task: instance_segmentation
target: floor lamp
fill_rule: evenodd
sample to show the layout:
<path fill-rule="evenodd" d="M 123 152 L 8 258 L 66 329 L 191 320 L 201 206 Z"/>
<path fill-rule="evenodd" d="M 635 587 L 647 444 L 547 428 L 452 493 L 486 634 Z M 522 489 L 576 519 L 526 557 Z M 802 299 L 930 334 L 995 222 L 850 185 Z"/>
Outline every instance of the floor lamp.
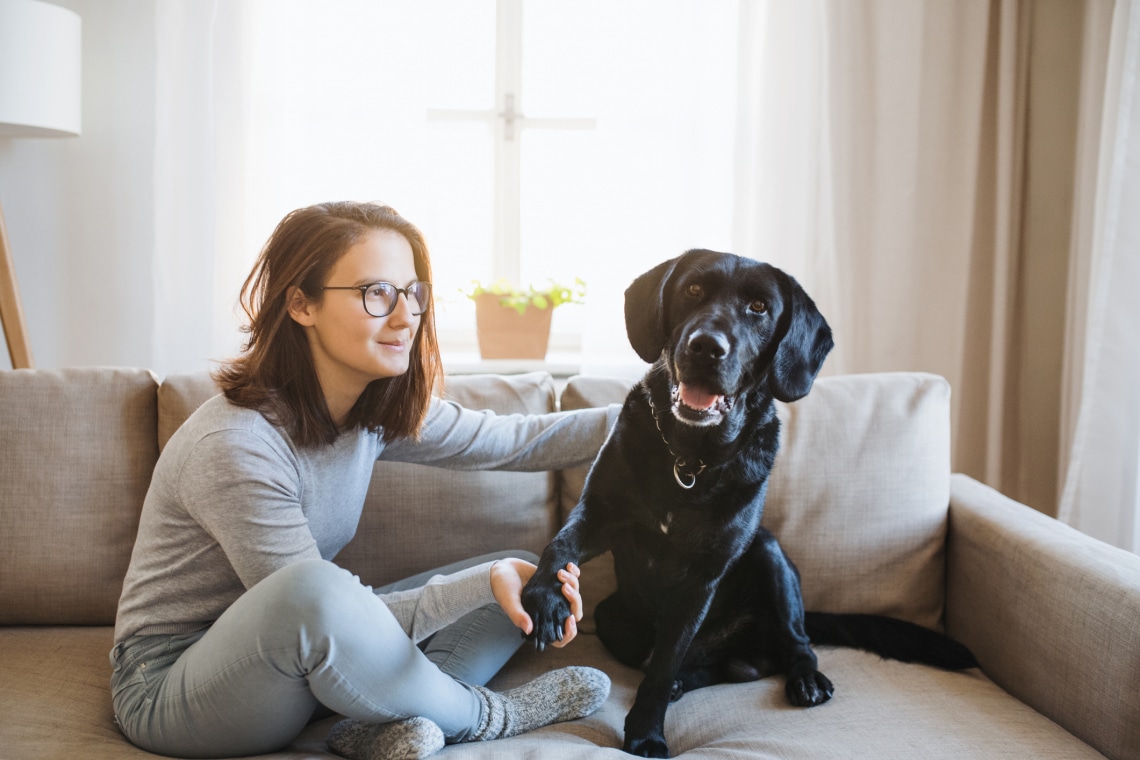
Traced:
<path fill-rule="evenodd" d="M 0 142 L 17 137 L 58 137 L 79 135 L 81 124 L 81 20 L 75 12 L 38 0 L 0 0 Z M 13 369 L 30 368 L 34 365 L 14 270 L 13 260 L 3 215 L 0 208 L 0 315 Z"/>

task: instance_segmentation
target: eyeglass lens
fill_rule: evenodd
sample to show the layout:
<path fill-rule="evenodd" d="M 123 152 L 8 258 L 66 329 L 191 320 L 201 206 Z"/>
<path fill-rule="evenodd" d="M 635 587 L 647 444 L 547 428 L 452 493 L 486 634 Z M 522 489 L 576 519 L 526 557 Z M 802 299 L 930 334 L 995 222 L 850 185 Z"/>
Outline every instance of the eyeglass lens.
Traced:
<path fill-rule="evenodd" d="M 421 315 L 428 309 L 430 302 L 430 283 L 424 282 L 414 282 L 406 288 L 400 289 L 389 283 L 380 282 L 372 285 L 364 293 L 364 300 L 367 312 L 374 316 L 386 316 L 394 310 L 400 293 L 405 293 L 413 315 Z"/>

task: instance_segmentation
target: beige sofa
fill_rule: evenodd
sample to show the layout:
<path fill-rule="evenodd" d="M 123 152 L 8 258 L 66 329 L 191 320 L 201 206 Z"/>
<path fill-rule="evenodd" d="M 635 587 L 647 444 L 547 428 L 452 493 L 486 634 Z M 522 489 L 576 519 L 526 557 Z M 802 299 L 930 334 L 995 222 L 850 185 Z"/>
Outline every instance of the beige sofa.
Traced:
<path fill-rule="evenodd" d="M 892 662 L 853 650 L 820 648 L 821 668 L 838 687 L 833 701 L 806 711 L 786 704 L 780 678 L 709 688 L 688 694 L 669 710 L 665 729 L 674 756 L 693 758 L 1029 758 L 1140 757 L 1140 558 L 1092 540 L 949 469 L 949 388 L 942 379 L 917 373 L 822 378 L 808 398 L 779 410 L 786 424 L 765 518 L 800 567 L 808 608 L 888 613 L 945 629 L 974 649 L 983 669 L 954 673 Z M 160 383 L 146 370 L 0 371 L 0 759 L 146 758 L 122 738 L 113 724 L 108 688 L 111 626 L 145 490 L 159 450 L 177 425 L 214 390 L 206 376 L 174 376 Z M 540 551 L 572 504 L 584 473 L 462 473 L 384 462 L 373 476 L 386 492 L 384 512 L 369 502 L 357 537 L 337 560 L 374 585 L 470 555 L 509 547 Z M 631 704 L 640 674 L 616 663 L 592 635 L 589 617 L 578 640 L 565 650 L 521 651 L 492 684 L 508 687 L 554 667 L 581 662 L 605 669 L 615 684 L 608 702 L 593 716 L 498 742 L 447 747 L 439 758 L 621 758 L 623 717 Z M 447 392 L 467 406 L 535 412 L 621 401 L 628 384 L 604 378 L 572 378 L 558 399 L 550 376 L 450 377 Z M 328 758 L 322 739 L 335 718 L 312 724 L 279 758 Z M 585 566 L 583 590 L 589 607 L 614 584 L 604 556 Z"/>

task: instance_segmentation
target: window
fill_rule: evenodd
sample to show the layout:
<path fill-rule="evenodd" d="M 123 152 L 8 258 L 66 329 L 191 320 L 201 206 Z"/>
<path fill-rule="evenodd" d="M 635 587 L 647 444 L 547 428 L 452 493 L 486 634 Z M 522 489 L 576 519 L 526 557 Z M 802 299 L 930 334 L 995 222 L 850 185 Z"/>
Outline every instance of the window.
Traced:
<path fill-rule="evenodd" d="M 526 283 L 581 278 L 588 284 L 587 306 L 560 308 L 555 314 L 552 351 L 581 350 L 594 357 L 631 358 L 622 327 L 622 293 L 638 273 L 693 246 L 731 249 L 737 73 L 736 48 L 738 1 L 631 0 L 621 3 L 587 0 L 569 4 L 546 0 L 430 0 L 407 2 L 273 0 L 261 3 L 251 19 L 254 96 L 248 107 L 251 128 L 249 213 L 259 231 L 253 251 L 279 218 L 292 208 L 334 198 L 374 199 L 390 203 L 424 230 L 433 251 L 440 326 L 445 352 L 474 351 L 473 308 L 459 291 L 471 281 L 502 277 Z"/>

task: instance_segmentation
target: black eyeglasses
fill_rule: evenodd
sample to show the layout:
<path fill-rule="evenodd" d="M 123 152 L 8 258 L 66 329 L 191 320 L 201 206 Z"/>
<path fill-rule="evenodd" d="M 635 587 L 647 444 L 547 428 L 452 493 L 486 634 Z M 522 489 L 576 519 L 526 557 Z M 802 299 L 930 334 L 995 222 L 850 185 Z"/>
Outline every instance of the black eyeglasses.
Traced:
<path fill-rule="evenodd" d="M 430 306 L 431 294 L 431 283 L 418 281 L 402 289 L 390 283 L 381 281 L 364 285 L 352 286 L 323 287 L 322 290 L 355 290 L 360 291 L 365 312 L 374 317 L 386 317 L 394 311 L 400 294 L 404 294 L 410 306 L 413 316 L 419 316 L 426 312 Z"/>

